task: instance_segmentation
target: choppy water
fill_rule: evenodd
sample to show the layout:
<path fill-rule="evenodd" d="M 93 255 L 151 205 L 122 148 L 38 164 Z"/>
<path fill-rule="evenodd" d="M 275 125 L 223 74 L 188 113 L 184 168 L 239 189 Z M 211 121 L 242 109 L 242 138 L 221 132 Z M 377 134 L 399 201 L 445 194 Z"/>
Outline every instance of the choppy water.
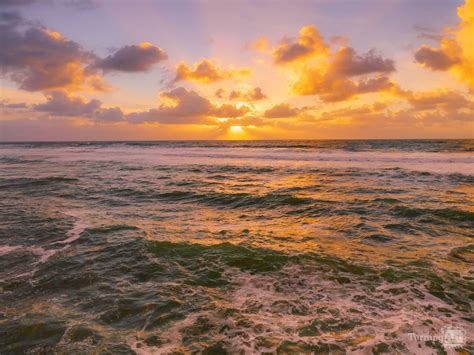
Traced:
<path fill-rule="evenodd" d="M 103 143 L 36 143 L 0 144 L 0 353 L 152 353 L 257 354 L 265 352 L 282 354 L 313 353 L 396 353 L 437 354 L 473 351 L 474 253 L 474 140 L 456 141 L 322 141 Z M 435 335 L 445 326 L 457 326 L 467 333 L 467 343 L 458 349 L 444 349 L 439 341 L 414 341 L 409 334 Z"/>

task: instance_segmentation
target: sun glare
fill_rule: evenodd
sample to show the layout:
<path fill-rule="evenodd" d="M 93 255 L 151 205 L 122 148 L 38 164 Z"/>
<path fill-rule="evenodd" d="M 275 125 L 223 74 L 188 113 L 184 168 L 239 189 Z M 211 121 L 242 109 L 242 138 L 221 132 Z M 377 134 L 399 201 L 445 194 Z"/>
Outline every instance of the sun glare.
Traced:
<path fill-rule="evenodd" d="M 231 132 L 236 133 L 241 133 L 243 130 L 242 126 L 231 126 L 230 129 Z"/>

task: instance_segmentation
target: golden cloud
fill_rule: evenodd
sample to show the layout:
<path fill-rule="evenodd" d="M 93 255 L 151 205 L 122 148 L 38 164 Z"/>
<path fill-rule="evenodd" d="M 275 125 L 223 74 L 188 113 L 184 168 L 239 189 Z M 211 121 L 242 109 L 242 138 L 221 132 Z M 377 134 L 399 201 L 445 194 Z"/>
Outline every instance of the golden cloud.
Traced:
<path fill-rule="evenodd" d="M 474 103 L 461 94 L 450 90 L 442 89 L 437 90 L 418 92 L 413 93 L 409 92 L 406 96 L 408 101 L 414 110 L 421 111 L 435 110 L 438 111 L 453 111 L 470 109 L 474 109 Z"/>
<path fill-rule="evenodd" d="M 356 81 L 344 76 L 332 75 L 328 73 L 321 74 L 320 70 L 308 68 L 307 75 L 300 77 L 298 81 L 292 85 L 292 90 L 299 95 L 318 95 L 321 100 L 325 102 L 335 102 L 347 100 L 356 97 L 361 94 L 380 92 L 391 92 L 395 93 L 399 91 L 398 85 L 385 76 L 379 76 L 367 79 L 363 79 Z"/>
<path fill-rule="evenodd" d="M 295 117 L 299 115 L 302 111 L 301 109 L 294 107 L 293 107 L 286 103 L 282 103 L 276 105 L 269 109 L 264 112 L 264 117 L 269 118 L 286 118 Z"/>
<path fill-rule="evenodd" d="M 315 26 L 311 25 L 301 28 L 299 35 L 296 39 L 283 41 L 272 53 L 276 64 L 284 64 L 291 72 L 291 76 L 296 79 L 291 83 L 290 88 L 295 95 L 318 95 L 323 102 L 332 102 L 348 100 L 362 94 L 383 91 L 394 91 L 398 86 L 389 79 L 388 75 L 395 71 L 394 61 L 383 57 L 374 50 L 359 55 L 352 47 L 345 45 L 345 41 L 332 41 L 333 45 L 341 46 L 334 50 L 328 45 Z"/>
<path fill-rule="evenodd" d="M 327 111 L 322 112 L 317 118 L 318 121 L 327 121 L 341 119 L 366 119 L 372 117 L 375 115 L 380 116 L 388 106 L 384 103 L 380 102 L 374 102 L 376 103 L 362 105 L 358 107 L 353 107 L 351 106 L 333 110 Z"/>
<path fill-rule="evenodd" d="M 474 102 L 470 101 L 460 93 L 447 90 L 433 90 L 435 91 L 413 92 L 407 92 L 405 98 L 410 106 L 407 107 L 391 106 L 384 102 L 377 102 L 370 104 L 366 104 L 356 107 L 352 105 L 337 109 L 325 111 L 319 114 L 315 120 L 319 122 L 333 121 L 336 124 L 342 122 L 356 126 L 362 122 L 368 126 L 373 128 L 377 127 L 377 122 L 384 124 L 391 121 L 407 128 L 417 126 L 419 127 L 428 126 L 442 122 L 472 122 L 474 115 Z"/>
<path fill-rule="evenodd" d="M 439 48 L 434 48 L 424 44 L 415 52 L 415 60 L 427 68 L 439 71 L 449 71 L 461 81 L 467 84 L 474 91 L 474 0 L 466 0 L 465 4 L 458 8 L 458 16 L 460 20 L 456 29 L 451 29 L 441 38 Z"/>
<path fill-rule="evenodd" d="M 203 59 L 199 62 L 195 63 L 191 66 L 184 62 L 179 63 L 176 68 L 176 73 L 175 82 L 182 81 L 186 81 L 204 83 L 206 84 L 230 79 L 241 79 L 247 77 L 251 74 L 251 70 L 247 68 L 229 68 L 223 69 L 218 67 L 215 63 L 208 59 Z"/>
<path fill-rule="evenodd" d="M 232 118 L 239 117 L 243 116 L 250 111 L 249 107 L 243 105 L 239 107 L 236 106 L 231 104 L 223 104 L 217 107 L 216 107 L 209 112 L 209 115 L 214 117 L 225 118 Z"/>
<path fill-rule="evenodd" d="M 288 64 L 297 61 L 303 61 L 318 55 L 325 56 L 329 53 L 329 47 L 325 42 L 315 25 L 311 25 L 300 28 L 299 35 L 296 39 L 284 40 L 273 52 L 273 58 L 276 64 Z"/>
<path fill-rule="evenodd" d="M 224 104 L 219 106 L 215 105 L 195 91 L 180 87 L 170 91 L 160 93 L 161 104 L 158 108 L 154 108 L 147 111 L 131 113 L 127 115 L 127 119 L 131 122 L 137 123 L 148 122 L 158 122 L 164 124 L 198 124 L 213 125 L 217 124 L 216 118 L 233 118 L 242 116 L 249 112 L 249 108 L 245 106 L 238 107 L 230 104 Z"/>
<path fill-rule="evenodd" d="M 237 90 L 233 90 L 228 93 L 223 88 L 216 90 L 215 96 L 221 99 L 238 100 L 251 102 L 266 99 L 267 97 L 262 91 L 261 87 L 256 87 L 248 91 Z"/>

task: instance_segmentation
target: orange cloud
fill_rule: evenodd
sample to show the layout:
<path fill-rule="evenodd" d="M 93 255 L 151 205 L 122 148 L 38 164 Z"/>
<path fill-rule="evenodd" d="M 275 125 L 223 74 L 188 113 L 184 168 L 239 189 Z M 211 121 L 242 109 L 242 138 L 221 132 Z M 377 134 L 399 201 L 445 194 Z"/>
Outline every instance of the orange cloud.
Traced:
<path fill-rule="evenodd" d="M 441 38 L 439 48 L 433 48 L 425 44 L 418 49 L 415 54 L 415 60 L 427 68 L 439 71 L 449 71 L 461 81 L 465 83 L 474 91 L 474 0 L 466 0 L 465 4 L 458 8 L 458 16 L 460 20 L 458 25 L 455 29 L 451 29 L 446 35 Z"/>
<path fill-rule="evenodd" d="M 251 73 L 250 69 L 246 68 L 234 68 L 220 69 L 215 63 L 208 59 L 202 59 L 200 62 L 194 63 L 192 67 L 184 62 L 179 63 L 176 68 L 176 73 L 175 82 L 182 81 L 187 81 L 203 83 L 210 83 L 232 79 L 241 79 L 250 75 Z"/>
<path fill-rule="evenodd" d="M 308 69 L 306 76 L 302 76 L 292 87 L 293 91 L 300 95 L 318 95 L 321 100 L 325 102 L 335 102 L 347 100 L 356 97 L 361 94 L 386 91 L 395 93 L 399 91 L 398 85 L 397 85 L 385 76 L 380 76 L 372 78 L 355 81 L 343 76 L 322 74 L 316 69 Z"/>
<path fill-rule="evenodd" d="M 230 104 L 224 104 L 217 107 L 216 107 L 209 112 L 209 115 L 214 117 L 227 118 L 232 118 L 239 117 L 243 116 L 250 111 L 250 108 L 246 106 L 242 106 L 238 107 L 234 105 Z"/>
<path fill-rule="evenodd" d="M 386 103 L 379 102 L 375 102 L 377 103 L 363 105 L 356 107 L 351 106 L 329 111 L 324 111 L 317 117 L 317 121 L 328 121 L 342 119 L 348 119 L 352 120 L 363 119 L 369 119 L 375 117 L 380 117 L 380 113 L 381 115 L 387 107 Z"/>
<path fill-rule="evenodd" d="M 216 91 L 215 96 L 221 99 L 226 98 L 230 100 L 241 100 L 250 102 L 262 100 L 268 98 L 262 91 L 261 87 L 257 87 L 247 91 L 233 90 L 227 94 L 225 90 L 221 88 Z"/>
<path fill-rule="evenodd" d="M 474 102 L 470 101 L 463 95 L 457 92 L 447 90 L 437 89 L 439 90 L 410 93 L 407 96 L 407 100 L 415 110 L 420 111 L 434 110 L 441 111 L 453 111 L 470 109 L 474 109 Z"/>
<path fill-rule="evenodd" d="M 245 106 L 238 107 L 230 104 L 225 104 L 218 106 L 215 105 L 195 91 L 180 87 L 167 92 L 160 93 L 160 97 L 162 104 L 157 108 L 142 112 L 129 113 L 126 118 L 131 122 L 137 123 L 148 122 L 157 122 L 165 124 L 196 124 L 213 125 L 217 124 L 216 118 L 233 118 L 245 115 L 250 109 Z"/>
<path fill-rule="evenodd" d="M 323 102 L 333 102 L 347 100 L 362 94 L 383 91 L 392 91 L 399 87 L 386 76 L 395 71 L 395 65 L 393 60 L 385 58 L 373 50 L 363 54 L 358 54 L 353 48 L 346 45 L 342 45 L 334 51 L 325 41 L 314 25 L 302 27 L 296 39 L 285 41 L 272 52 L 276 64 L 285 64 L 291 73 L 291 77 L 296 79 L 291 83 L 290 88 L 295 95 L 318 95 Z M 340 45 L 346 41 L 337 40 L 331 42 L 335 45 Z"/>
<path fill-rule="evenodd" d="M 398 86 L 385 76 L 395 70 L 394 63 L 392 60 L 383 58 L 372 50 L 362 55 L 357 55 L 354 49 L 350 47 L 342 47 L 332 54 L 327 65 L 308 65 L 303 68 L 299 78 L 292 86 L 293 91 L 299 95 L 318 95 L 324 102 L 331 102 L 347 100 L 361 94 L 382 91 L 389 91 L 394 89 Z M 353 77 L 363 76 L 362 75 L 366 76 L 361 79 L 354 80 Z M 366 77 L 370 74 L 378 74 L 374 77 Z"/>
<path fill-rule="evenodd" d="M 284 40 L 273 52 L 273 57 L 276 64 L 288 64 L 296 61 L 300 61 L 308 59 L 318 55 L 326 56 L 329 52 L 329 47 L 325 42 L 315 25 L 311 25 L 300 28 L 299 35 L 296 39 L 290 40 Z"/>
<path fill-rule="evenodd" d="M 295 117 L 299 115 L 302 111 L 302 110 L 295 107 L 293 107 L 286 103 L 283 103 L 276 105 L 269 109 L 264 112 L 264 117 L 269 118 L 284 118 Z"/>
<path fill-rule="evenodd" d="M 428 127 L 432 127 L 441 124 L 445 125 L 449 122 L 454 123 L 459 125 L 464 124 L 467 129 L 471 124 L 471 132 L 474 114 L 474 103 L 465 98 L 464 96 L 458 93 L 446 90 L 436 90 L 431 92 L 406 93 L 406 99 L 409 105 L 408 107 L 402 107 L 390 106 L 386 103 L 382 102 L 376 102 L 372 104 L 367 104 L 356 107 L 352 105 L 338 109 L 325 111 L 321 113 L 315 118 L 315 122 L 320 123 L 328 122 L 336 126 L 341 125 L 348 125 L 355 128 L 359 125 L 363 125 L 369 130 L 375 132 L 380 128 L 394 126 L 408 130 L 416 129 L 421 130 Z M 465 133 L 469 136 L 469 131 Z"/>

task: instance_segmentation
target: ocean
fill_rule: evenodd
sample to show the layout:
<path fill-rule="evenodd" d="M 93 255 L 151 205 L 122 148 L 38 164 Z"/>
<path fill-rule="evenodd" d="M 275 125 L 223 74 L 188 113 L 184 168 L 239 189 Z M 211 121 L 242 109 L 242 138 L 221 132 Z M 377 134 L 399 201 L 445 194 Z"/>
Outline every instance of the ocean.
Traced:
<path fill-rule="evenodd" d="M 299 141 L 211 141 L 0 143 L 0 353 L 159 354 L 293 354 L 472 353 L 474 285 L 474 140 L 437 140 Z M 442 337 L 451 331 L 464 336 L 462 343 L 451 345 Z"/>

